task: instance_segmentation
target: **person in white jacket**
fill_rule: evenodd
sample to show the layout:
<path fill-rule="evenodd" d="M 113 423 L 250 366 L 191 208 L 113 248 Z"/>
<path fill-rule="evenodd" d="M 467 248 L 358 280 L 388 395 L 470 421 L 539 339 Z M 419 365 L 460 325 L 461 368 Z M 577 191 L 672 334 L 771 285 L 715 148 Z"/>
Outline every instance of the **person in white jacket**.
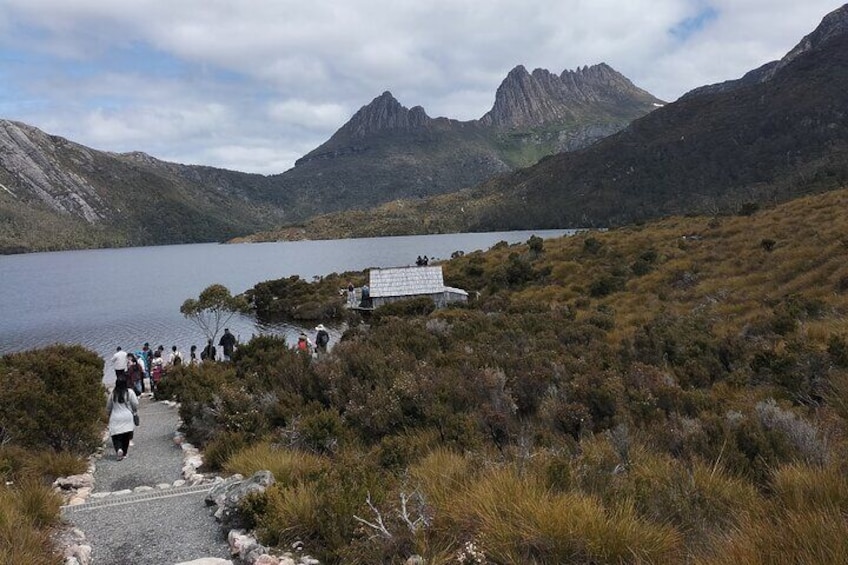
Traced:
<path fill-rule="evenodd" d="M 127 382 L 125 378 L 118 378 L 114 388 L 107 402 L 107 410 L 109 414 L 109 431 L 116 454 L 116 458 L 119 462 L 127 455 L 131 440 L 135 429 L 134 416 L 138 409 L 138 399 L 134 391 L 127 387 Z"/>

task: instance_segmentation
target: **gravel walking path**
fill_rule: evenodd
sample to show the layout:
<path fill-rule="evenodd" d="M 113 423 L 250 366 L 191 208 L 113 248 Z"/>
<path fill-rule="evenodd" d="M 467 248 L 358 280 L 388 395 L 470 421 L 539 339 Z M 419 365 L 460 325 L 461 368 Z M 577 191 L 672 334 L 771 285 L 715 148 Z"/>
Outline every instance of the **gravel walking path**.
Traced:
<path fill-rule="evenodd" d="M 230 558 L 228 545 L 204 501 L 211 485 L 164 487 L 182 479 L 183 450 L 172 441 L 179 424 L 177 408 L 145 398 L 139 403 L 140 426 L 136 430 L 128 456 L 121 461 L 116 461 L 110 438 L 106 442 L 104 456 L 97 462 L 94 475 L 95 483 L 91 496 L 85 504 L 64 508 L 63 515 L 65 520 L 85 533 L 87 541 L 92 547 L 92 565 L 171 565 L 204 557 Z M 116 494 L 128 490 L 133 493 Z"/>

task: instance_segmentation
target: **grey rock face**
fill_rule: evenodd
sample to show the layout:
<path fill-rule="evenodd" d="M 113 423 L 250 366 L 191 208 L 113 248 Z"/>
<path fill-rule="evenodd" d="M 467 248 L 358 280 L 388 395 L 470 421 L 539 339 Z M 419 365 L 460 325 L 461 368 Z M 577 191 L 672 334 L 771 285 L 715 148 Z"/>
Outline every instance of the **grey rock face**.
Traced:
<path fill-rule="evenodd" d="M 249 478 L 244 480 L 237 478 L 225 481 L 212 489 L 204 500 L 208 506 L 216 505 L 215 517 L 225 528 L 235 528 L 244 527 L 243 520 L 238 508 L 241 501 L 247 496 L 253 493 L 261 493 L 276 482 L 273 475 L 270 471 L 265 470 L 257 472 Z"/>
<path fill-rule="evenodd" d="M 508 127 L 535 126 L 577 118 L 582 110 L 590 105 L 614 107 L 618 106 L 629 107 L 662 104 L 661 100 L 634 86 L 628 79 L 605 64 L 584 67 L 573 71 L 565 70 L 560 76 L 543 69 L 535 69 L 531 74 L 522 66 L 515 67 L 498 88 L 493 108 L 479 120 L 482 125 Z"/>
<path fill-rule="evenodd" d="M 68 169 L 62 158 L 70 159 L 76 165 L 84 167 L 92 163 L 92 155 L 89 149 L 60 138 L 53 138 L 37 129 L 18 122 L 0 120 L 0 184 L 6 191 L 17 198 L 26 199 L 34 198 L 58 212 L 82 217 L 88 223 L 94 224 L 103 220 L 105 205 L 97 191 L 86 179 Z M 60 146 L 65 152 L 56 151 Z"/>

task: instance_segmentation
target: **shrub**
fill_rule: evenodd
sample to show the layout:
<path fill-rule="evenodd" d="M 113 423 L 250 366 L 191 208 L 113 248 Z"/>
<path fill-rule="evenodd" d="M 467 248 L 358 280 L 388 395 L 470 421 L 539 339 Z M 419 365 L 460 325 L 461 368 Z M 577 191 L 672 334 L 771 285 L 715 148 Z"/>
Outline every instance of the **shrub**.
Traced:
<path fill-rule="evenodd" d="M 590 236 L 583 240 L 583 251 L 588 254 L 597 255 L 603 247 L 603 243 L 595 237 Z"/>
<path fill-rule="evenodd" d="M 390 317 L 427 316 L 435 310 L 435 305 L 432 299 L 428 297 L 417 297 L 393 302 L 381 306 L 375 309 L 372 313 L 372 322 L 377 323 L 381 322 Z"/>
<path fill-rule="evenodd" d="M 613 293 L 624 289 L 626 281 L 623 277 L 619 277 L 608 274 L 595 280 L 590 284 L 589 293 L 592 298 L 601 298 L 609 295 Z"/>
<path fill-rule="evenodd" d="M 533 235 L 527 241 L 528 248 L 533 255 L 538 255 L 542 253 L 544 249 L 544 240 L 540 237 Z"/>
<path fill-rule="evenodd" d="M 819 436 L 819 432 L 813 425 L 798 417 L 790 411 L 781 409 L 772 398 L 758 403 L 755 408 L 761 424 L 766 429 L 783 435 L 801 459 L 808 463 L 821 465 L 827 461 L 829 451 L 826 444 Z"/>
<path fill-rule="evenodd" d="M 98 355 L 79 346 L 54 345 L 43 349 L 6 355 L 0 358 L 0 435 L 21 446 L 37 449 L 69 450 L 81 454 L 88 454 L 100 443 L 105 411 L 105 392 L 102 382 L 102 360 Z"/>

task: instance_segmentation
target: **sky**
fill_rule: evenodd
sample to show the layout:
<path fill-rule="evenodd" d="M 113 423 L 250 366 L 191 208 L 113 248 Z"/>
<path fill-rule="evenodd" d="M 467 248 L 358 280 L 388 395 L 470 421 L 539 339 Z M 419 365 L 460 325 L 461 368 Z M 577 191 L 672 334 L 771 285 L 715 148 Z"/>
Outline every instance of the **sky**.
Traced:
<path fill-rule="evenodd" d="M 658 98 L 671 102 L 695 87 L 736 78 L 767 62 L 781 58 L 841 2 L 819 0 L 335 0 L 0 0 L 0 119 L 17 120 L 96 149 L 118 152 L 141 151 L 163 160 L 265 174 L 281 173 L 339 129 L 357 110 L 388 89 L 405 107 L 423 106 L 429 116 L 469 120 L 480 118 L 492 107 L 497 87 L 515 65 L 561 72 L 604 62 Z"/>

